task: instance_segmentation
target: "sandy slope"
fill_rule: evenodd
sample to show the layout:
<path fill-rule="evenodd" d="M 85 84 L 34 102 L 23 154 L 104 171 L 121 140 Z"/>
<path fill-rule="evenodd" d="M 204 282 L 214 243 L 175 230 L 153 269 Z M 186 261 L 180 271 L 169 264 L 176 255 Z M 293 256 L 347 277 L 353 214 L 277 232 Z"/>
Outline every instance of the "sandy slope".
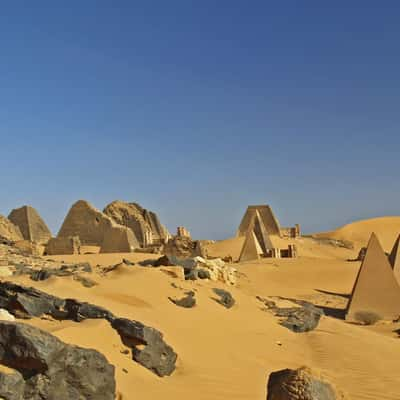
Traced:
<path fill-rule="evenodd" d="M 328 237 L 345 240 L 349 240 L 356 243 L 359 246 L 366 246 L 367 243 L 372 232 L 375 232 L 378 236 L 382 244 L 386 251 L 390 250 L 395 240 L 400 233 L 400 217 L 397 216 L 393 217 L 382 217 L 359 221 L 349 224 L 330 232 L 326 232 L 317 234 L 322 237 Z"/>
<path fill-rule="evenodd" d="M 400 326 L 382 323 L 373 327 L 362 327 L 344 322 L 341 318 L 360 264 L 345 260 L 357 252 L 323 244 L 309 239 L 297 240 L 301 256 L 297 259 L 263 260 L 237 265 L 240 276 L 238 286 L 229 289 L 238 303 L 228 311 L 214 301 L 213 288 L 227 286 L 205 281 L 188 282 L 172 278 L 159 269 L 136 267 L 124 267 L 103 277 L 94 273 L 90 277 L 99 283 L 89 290 L 70 278 L 52 278 L 43 282 L 33 282 L 24 277 L 17 278 L 22 282 L 62 297 L 73 297 L 106 307 L 117 315 L 139 320 L 161 330 L 179 355 L 178 368 L 171 377 L 159 378 L 132 361 L 129 356 L 122 353 L 124 347 L 116 333 L 103 321 L 88 321 L 81 323 L 36 320 L 29 322 L 48 330 L 65 341 L 98 349 L 115 365 L 118 388 L 124 399 L 153 400 L 157 398 L 179 400 L 189 398 L 195 400 L 264 400 L 267 375 L 277 369 L 307 365 L 322 370 L 355 400 L 400 400 L 400 339 L 393 331 Z M 256 299 L 256 295 L 265 296 L 279 296 L 291 299 L 305 299 L 323 307 L 327 314 L 315 331 L 303 334 L 296 334 L 279 325 L 275 317 L 263 310 L 262 304 Z M 140 254 L 100 254 L 94 255 L 51 257 L 69 262 L 89 261 L 93 266 L 115 264 L 126 258 L 136 262 L 153 256 Z M 185 290 L 195 290 L 198 304 L 194 309 L 182 309 L 171 303 L 167 296 L 180 297 Z M 241 240 L 231 239 L 211 246 L 213 255 L 234 255 L 240 252 Z M 345 235 L 363 235 L 374 223 L 356 224 L 357 229 L 343 228 Z M 390 231 L 385 238 L 392 238 L 393 234 L 391 224 Z"/>

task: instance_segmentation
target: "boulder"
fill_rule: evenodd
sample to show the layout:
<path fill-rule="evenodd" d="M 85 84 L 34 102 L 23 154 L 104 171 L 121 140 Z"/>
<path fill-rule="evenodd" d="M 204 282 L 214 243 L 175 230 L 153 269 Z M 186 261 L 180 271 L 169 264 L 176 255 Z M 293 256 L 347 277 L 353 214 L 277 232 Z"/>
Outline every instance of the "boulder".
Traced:
<path fill-rule="evenodd" d="M 170 301 L 176 305 L 180 307 L 187 308 L 191 308 L 195 307 L 196 304 L 195 293 L 192 291 L 186 293 L 186 296 L 180 299 L 174 299 L 170 297 L 169 298 Z"/>
<path fill-rule="evenodd" d="M 17 371 L 13 374 L 0 373 L 0 396 L 6 399 L 25 400 L 60 400 L 83 399 L 114 400 L 116 393 L 116 386 L 114 374 L 114 368 L 103 355 L 96 351 L 66 344 L 50 334 L 39 329 L 25 324 L 0 321 L 0 364 L 4 365 Z"/>
<path fill-rule="evenodd" d="M 231 293 L 225 290 L 217 288 L 214 288 L 213 290 L 215 294 L 219 296 L 219 298 L 215 300 L 220 304 L 229 309 L 233 307 L 235 303 L 235 300 L 231 294 Z"/>
<path fill-rule="evenodd" d="M 342 393 L 338 392 L 333 385 L 328 382 L 319 374 L 306 367 L 303 367 L 295 370 L 285 369 L 271 373 L 268 380 L 267 389 L 267 395 L 266 400 L 343 400 L 345 399 Z"/>
<path fill-rule="evenodd" d="M 323 314 L 322 310 L 316 307 L 311 304 L 306 304 L 300 307 L 286 308 L 280 308 L 275 311 L 275 315 L 279 317 L 285 317 L 286 319 L 281 322 L 281 325 L 291 330 L 296 333 L 301 333 L 310 331 L 314 330 L 318 326 L 320 319 Z"/>
<path fill-rule="evenodd" d="M 72 206 L 58 234 L 57 238 L 67 238 L 75 236 L 80 237 L 81 245 L 90 246 L 100 246 L 103 253 L 113 252 L 131 252 L 138 245 L 131 230 L 123 226 L 117 224 L 108 216 L 98 210 L 84 200 L 80 200 Z"/>
<path fill-rule="evenodd" d="M 24 239 L 28 241 L 35 242 L 41 244 L 46 244 L 52 236 L 49 229 L 41 217 L 38 213 L 33 207 L 29 206 L 23 206 L 23 207 L 12 210 L 8 218 L 14 225 L 18 226 L 21 232 Z"/>
<path fill-rule="evenodd" d="M 71 299 L 62 299 L 32 288 L 22 286 L 9 282 L 1 282 L 0 287 L 0 307 L 21 318 L 39 317 L 47 315 L 59 320 L 70 320 L 80 322 L 89 319 L 106 319 L 119 334 L 123 343 L 132 349 L 132 358 L 141 365 L 160 376 L 170 375 L 175 369 L 177 355 L 172 348 L 164 340 L 161 332 L 140 322 L 123 318 L 118 318 L 105 308 L 92 304 Z"/>
<path fill-rule="evenodd" d="M 175 368 L 175 364 L 177 359 L 177 355 L 170 346 L 165 343 L 162 333 L 155 329 L 148 327 L 137 321 L 133 321 L 123 318 L 117 318 L 112 321 L 112 327 L 117 330 L 124 344 L 132 349 L 132 357 L 137 362 L 161 377 L 171 375 Z"/>

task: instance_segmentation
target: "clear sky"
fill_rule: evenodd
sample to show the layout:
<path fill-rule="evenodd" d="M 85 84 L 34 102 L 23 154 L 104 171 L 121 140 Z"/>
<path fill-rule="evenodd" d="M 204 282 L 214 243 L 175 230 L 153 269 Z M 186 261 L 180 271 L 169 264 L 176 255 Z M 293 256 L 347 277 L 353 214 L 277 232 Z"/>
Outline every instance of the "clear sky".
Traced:
<path fill-rule="evenodd" d="M 0 174 L 1 180 L 0 213 L 7 215 L 12 208 L 26 204 L 36 207 L 56 234 L 72 202 L 85 198 L 100 209 L 114 199 L 135 201 L 157 212 L 171 231 L 183 224 L 198 238 L 224 238 L 234 233 L 248 204 L 269 203 L 284 226 L 299 222 L 307 232 L 330 229 L 359 218 L 400 214 L 400 1 L 257 1 L 219 0 L 101 1 L 21 1 L 16 0 L 2 3 L 0 15 Z"/>

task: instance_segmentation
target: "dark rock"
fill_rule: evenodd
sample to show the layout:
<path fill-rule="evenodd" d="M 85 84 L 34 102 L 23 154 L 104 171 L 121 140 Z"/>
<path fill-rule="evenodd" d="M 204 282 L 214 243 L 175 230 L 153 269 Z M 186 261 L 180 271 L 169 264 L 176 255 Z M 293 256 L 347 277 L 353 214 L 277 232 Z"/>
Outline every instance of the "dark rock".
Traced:
<path fill-rule="evenodd" d="M 163 256 L 153 262 L 153 266 L 155 267 L 164 266 L 174 266 L 174 265 L 167 256 Z"/>
<path fill-rule="evenodd" d="M 314 330 L 318 326 L 320 319 L 323 314 L 322 310 L 310 304 L 308 304 L 301 307 L 285 308 L 280 308 L 275 311 L 275 315 L 279 317 L 286 317 L 286 320 L 282 321 L 281 325 L 297 333 L 307 332 Z"/>
<path fill-rule="evenodd" d="M 18 373 L 9 375 L 2 373 L 0 379 L 0 395 L 9 400 L 60 400 L 83 399 L 114 400 L 116 388 L 114 374 L 114 367 L 108 363 L 105 357 L 95 350 L 85 349 L 63 343 L 55 337 L 48 333 L 28 325 L 0 321 L 0 363 L 18 371 Z"/>
<path fill-rule="evenodd" d="M 334 387 L 309 369 L 304 367 L 296 370 L 287 369 L 274 372 L 270 374 L 267 386 L 267 400 L 335 400 L 344 399 L 343 395 L 337 392 Z"/>
<path fill-rule="evenodd" d="M 179 307 L 187 308 L 191 308 L 195 307 L 196 303 L 195 294 L 193 291 L 189 291 L 186 296 L 180 299 L 175 299 L 169 298 L 169 300 Z"/>
<path fill-rule="evenodd" d="M 123 263 L 129 266 L 134 266 L 135 264 L 135 263 L 129 260 L 124 258 L 122 261 Z"/>
<path fill-rule="evenodd" d="M 0 287 L 0 308 L 4 308 L 14 315 L 22 316 L 27 318 L 48 315 L 60 320 L 72 320 L 78 322 L 88 319 L 105 319 L 118 331 L 123 342 L 132 348 L 133 359 L 160 376 L 169 375 L 174 371 L 177 355 L 173 350 L 163 339 L 162 333 L 137 321 L 120 318 L 116 318 L 110 311 L 96 305 L 71 299 L 63 299 L 49 295 L 33 288 L 25 287 L 9 282 L 1 282 Z"/>
<path fill-rule="evenodd" d="M 197 271 L 197 275 L 198 279 L 211 279 L 211 276 L 209 271 L 205 269 L 198 269 Z"/>
<path fill-rule="evenodd" d="M 84 277 L 80 275 L 74 275 L 74 277 L 73 279 L 79 282 L 85 287 L 90 288 L 97 285 L 97 283 L 91 279 L 86 277 Z"/>
<path fill-rule="evenodd" d="M 162 333 L 155 329 L 144 325 L 138 321 L 134 321 L 123 318 L 117 318 L 112 321 L 112 327 L 117 330 L 124 344 L 132 349 L 132 356 L 134 360 L 161 377 L 172 374 L 175 369 L 177 355 L 170 346 L 165 343 Z"/>
<path fill-rule="evenodd" d="M 235 299 L 233 297 L 230 292 L 227 291 L 222 289 L 214 288 L 213 290 L 215 294 L 216 294 L 220 297 L 217 299 L 213 299 L 216 301 L 220 304 L 229 309 L 233 307 L 235 303 Z"/>

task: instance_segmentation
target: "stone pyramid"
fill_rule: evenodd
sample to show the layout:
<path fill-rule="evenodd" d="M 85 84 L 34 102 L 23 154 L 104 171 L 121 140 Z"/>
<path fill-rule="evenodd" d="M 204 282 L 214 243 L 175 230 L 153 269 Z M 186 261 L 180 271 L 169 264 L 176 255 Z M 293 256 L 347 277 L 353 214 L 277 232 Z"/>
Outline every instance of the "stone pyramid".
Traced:
<path fill-rule="evenodd" d="M 259 259 L 261 254 L 263 254 L 263 251 L 253 230 L 249 230 L 246 236 L 241 252 L 239 259 L 239 262 L 255 260 Z"/>
<path fill-rule="evenodd" d="M 394 245 L 389 257 L 389 261 L 393 270 L 395 276 L 400 286 L 400 233 Z"/>
<path fill-rule="evenodd" d="M 47 243 L 52 237 L 51 233 L 49 229 L 43 220 L 35 209 L 30 206 L 24 206 L 17 209 L 12 210 L 8 218 L 14 225 L 18 226 L 21 232 L 24 239 L 41 244 Z"/>
<path fill-rule="evenodd" d="M 400 317 L 400 287 L 394 275 L 388 260 L 374 232 L 369 241 L 366 254 L 356 279 L 346 313 L 346 320 L 362 320 L 361 313 L 372 313 L 376 314 L 382 319 L 392 320 Z"/>
<path fill-rule="evenodd" d="M 269 250 L 273 250 L 273 245 L 271 240 L 259 213 L 257 209 L 256 211 L 251 222 L 249 229 L 254 231 L 256 237 L 261 247 L 262 251 L 262 253 L 267 254 Z"/>
<path fill-rule="evenodd" d="M 243 217 L 237 232 L 237 236 L 245 236 L 251 224 L 252 219 L 254 215 L 257 211 L 268 233 L 279 236 L 281 235 L 280 229 L 280 225 L 272 210 L 270 206 L 266 205 L 255 205 L 253 206 L 248 206 L 244 216 Z"/>

